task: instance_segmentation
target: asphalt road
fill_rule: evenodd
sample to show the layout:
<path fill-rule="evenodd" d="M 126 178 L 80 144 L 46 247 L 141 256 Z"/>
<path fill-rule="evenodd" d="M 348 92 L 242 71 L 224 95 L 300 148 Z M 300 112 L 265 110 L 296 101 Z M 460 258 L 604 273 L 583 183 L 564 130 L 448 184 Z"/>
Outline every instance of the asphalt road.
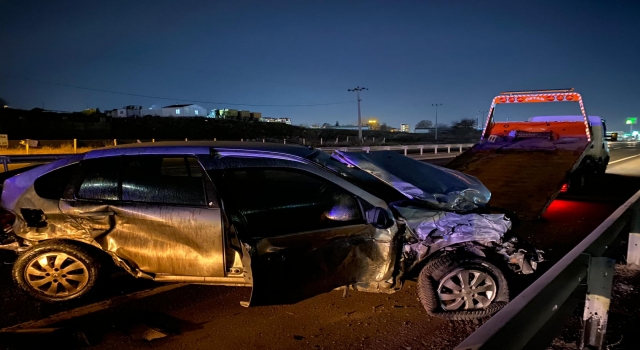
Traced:
<path fill-rule="evenodd" d="M 55 314 L 69 315 L 68 311 L 103 300 L 116 300 L 118 305 L 96 305 L 91 307 L 94 312 L 57 323 L 45 320 L 38 327 L 68 327 L 82 331 L 93 349 L 132 349 L 142 347 L 165 349 L 241 349 L 250 348 L 273 349 L 298 349 L 302 348 L 339 349 L 387 348 L 394 349 L 451 349 L 477 328 L 483 321 L 447 321 L 428 317 L 417 299 L 415 282 L 408 282 L 402 290 L 392 295 L 351 292 L 346 298 L 337 290 L 293 305 L 251 308 L 241 307 L 240 301 L 249 300 L 250 288 L 219 287 L 196 285 L 185 286 L 144 298 L 129 301 L 127 296 L 136 291 L 154 289 L 165 285 L 142 280 L 137 280 L 125 274 L 116 275 L 93 295 L 62 305 L 49 305 L 37 302 L 16 291 L 10 279 L 10 265 L 4 264 L 0 269 L 0 329 L 33 320 L 39 320 Z M 539 268 L 544 271 L 589 233 L 622 203 L 640 188 L 640 157 L 640 148 L 620 144 L 620 148 L 612 144 L 612 158 L 608 173 L 600 182 L 589 184 L 588 196 L 567 197 L 555 201 L 541 220 L 525 223 L 516 229 L 519 235 L 546 251 L 547 262 Z M 526 276 L 511 291 L 516 293 L 533 280 L 535 276 Z M 61 347 L 72 348 L 74 337 L 64 337 L 56 343 Z M 11 255 L 2 251 L 0 258 L 10 261 Z M 438 164 L 447 160 L 437 159 Z M 21 348 L 14 345 L 6 348 Z"/>

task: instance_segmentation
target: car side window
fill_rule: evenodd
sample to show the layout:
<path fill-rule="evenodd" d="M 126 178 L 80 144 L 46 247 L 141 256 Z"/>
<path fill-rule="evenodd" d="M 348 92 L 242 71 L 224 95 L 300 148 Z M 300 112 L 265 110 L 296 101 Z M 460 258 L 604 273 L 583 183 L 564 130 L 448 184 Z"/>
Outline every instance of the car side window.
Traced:
<path fill-rule="evenodd" d="M 256 237 L 270 237 L 355 224 L 363 223 L 360 207 L 356 197 L 339 186 L 321 177 L 299 170 L 283 168 L 244 168 L 225 170 L 222 174 L 226 199 L 234 210 L 241 214 L 244 219 L 249 235 Z"/>
<path fill-rule="evenodd" d="M 195 158 L 179 156 L 131 156 L 123 157 L 122 172 L 122 201 L 190 205 L 205 205 L 206 201 L 203 177 L 203 170 Z"/>
<path fill-rule="evenodd" d="M 80 166 L 79 162 L 56 169 L 37 178 L 34 183 L 34 189 L 37 195 L 42 198 L 58 200 L 62 198 L 66 187 L 69 183 L 74 175 L 78 170 Z"/>
<path fill-rule="evenodd" d="M 118 179 L 119 157 L 108 158 L 92 159 L 81 162 L 81 168 L 84 172 L 84 177 L 76 195 L 77 198 L 93 200 L 118 200 Z"/>

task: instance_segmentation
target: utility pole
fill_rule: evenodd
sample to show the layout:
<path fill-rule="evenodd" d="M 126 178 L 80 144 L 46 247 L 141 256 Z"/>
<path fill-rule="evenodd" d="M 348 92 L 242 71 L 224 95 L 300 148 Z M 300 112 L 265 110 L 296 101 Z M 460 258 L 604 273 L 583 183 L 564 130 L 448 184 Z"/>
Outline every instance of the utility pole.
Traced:
<path fill-rule="evenodd" d="M 436 111 L 435 116 L 435 139 L 437 142 L 438 134 L 438 106 L 440 106 L 443 104 L 441 103 L 435 103 L 431 105 L 434 106 Z"/>
<path fill-rule="evenodd" d="M 366 89 L 368 88 L 356 86 L 358 87 L 352 89 L 348 89 L 349 92 L 353 92 L 355 91 L 357 95 L 358 113 L 358 138 L 361 143 L 363 136 L 362 138 L 361 115 L 361 111 L 360 104 L 361 100 L 360 95 L 360 91 L 367 90 L 369 89 Z"/>

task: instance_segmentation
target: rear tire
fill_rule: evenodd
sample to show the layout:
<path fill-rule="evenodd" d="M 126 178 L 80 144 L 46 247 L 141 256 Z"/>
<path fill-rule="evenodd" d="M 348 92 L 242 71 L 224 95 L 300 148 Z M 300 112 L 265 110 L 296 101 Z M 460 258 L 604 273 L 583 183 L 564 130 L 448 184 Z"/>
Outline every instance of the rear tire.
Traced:
<path fill-rule="evenodd" d="M 34 246 L 20 255 L 13 266 L 12 275 L 14 281 L 21 290 L 33 297 L 45 302 L 53 303 L 77 298 L 89 292 L 96 283 L 100 267 L 97 259 L 93 258 L 88 249 L 78 244 L 66 241 L 52 240 Z"/>
<path fill-rule="evenodd" d="M 509 301 L 508 285 L 503 273 L 494 265 L 481 258 L 462 253 L 453 253 L 439 256 L 428 263 L 421 272 L 418 279 L 418 293 L 419 299 L 428 314 L 440 318 L 455 320 L 470 320 L 490 316 L 504 307 Z"/>

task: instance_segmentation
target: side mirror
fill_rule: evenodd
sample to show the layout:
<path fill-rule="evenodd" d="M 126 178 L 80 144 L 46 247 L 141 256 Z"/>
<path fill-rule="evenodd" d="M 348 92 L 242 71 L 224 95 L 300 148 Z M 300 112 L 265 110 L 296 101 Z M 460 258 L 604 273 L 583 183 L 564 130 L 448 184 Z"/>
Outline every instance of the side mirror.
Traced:
<path fill-rule="evenodd" d="M 367 222 L 375 227 L 380 229 L 384 229 L 388 228 L 393 224 L 394 220 L 390 215 L 387 210 L 379 207 L 376 207 L 366 212 Z"/>

